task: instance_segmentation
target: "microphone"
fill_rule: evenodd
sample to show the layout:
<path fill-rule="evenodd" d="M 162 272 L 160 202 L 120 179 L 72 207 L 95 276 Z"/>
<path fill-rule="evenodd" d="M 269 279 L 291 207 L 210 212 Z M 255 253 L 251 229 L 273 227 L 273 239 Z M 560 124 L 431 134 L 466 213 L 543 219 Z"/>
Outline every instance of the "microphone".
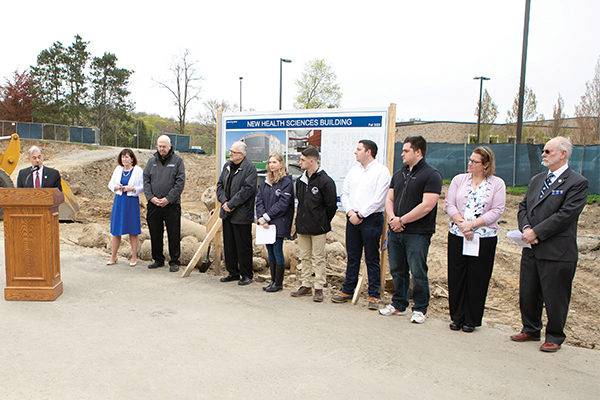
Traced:
<path fill-rule="evenodd" d="M 34 172 L 40 169 L 41 168 L 37 165 L 31 167 L 32 171 L 33 172 Z"/>

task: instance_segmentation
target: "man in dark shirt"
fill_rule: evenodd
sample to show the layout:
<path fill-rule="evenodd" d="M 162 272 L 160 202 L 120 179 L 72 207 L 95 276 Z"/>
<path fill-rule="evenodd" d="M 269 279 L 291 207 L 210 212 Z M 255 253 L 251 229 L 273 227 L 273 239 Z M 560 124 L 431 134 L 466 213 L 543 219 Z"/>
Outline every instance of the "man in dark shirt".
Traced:
<path fill-rule="evenodd" d="M 227 282 L 238 281 L 238 285 L 244 286 L 252 283 L 253 276 L 252 265 L 252 226 L 254 219 L 255 198 L 257 190 L 257 172 L 255 166 L 246 156 L 247 146 L 244 142 L 239 141 L 232 144 L 229 153 L 230 160 L 224 166 L 217 183 L 217 198 L 221 205 L 220 216 L 223 226 L 223 240 L 226 268 L 229 274 L 221 278 L 220 282 Z"/>
<path fill-rule="evenodd" d="M 427 145 L 425 139 L 420 136 L 406 137 L 403 145 L 402 156 L 405 166 L 394 174 L 386 200 L 386 210 L 389 226 L 391 230 L 388 243 L 388 254 L 391 273 L 395 289 L 391 304 L 378 311 L 383 316 L 406 315 L 409 301 L 410 274 L 413 280 L 413 303 L 411 322 L 420 324 L 425 322 L 430 295 L 426 261 L 431 237 L 435 230 L 437 203 L 441 193 L 442 179 L 438 171 L 424 161 Z"/>
<path fill-rule="evenodd" d="M 166 226 L 170 259 L 169 264 L 171 273 L 179 271 L 181 211 L 180 198 L 185 185 L 185 170 L 183 160 L 175 154 L 169 137 L 163 134 L 157 138 L 157 151 L 149 160 L 144 170 L 143 176 L 144 180 L 144 193 L 147 200 L 147 222 L 150 234 L 153 263 L 147 266 L 152 269 L 164 266 L 165 257 L 163 253 L 163 246 L 164 226 Z"/>

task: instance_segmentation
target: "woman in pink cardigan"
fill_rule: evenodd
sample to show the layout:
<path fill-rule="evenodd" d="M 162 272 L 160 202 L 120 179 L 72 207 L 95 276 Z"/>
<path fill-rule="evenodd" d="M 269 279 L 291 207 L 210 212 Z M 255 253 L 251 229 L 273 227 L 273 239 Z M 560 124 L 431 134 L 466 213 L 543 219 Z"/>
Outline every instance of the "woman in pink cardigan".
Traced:
<path fill-rule="evenodd" d="M 473 332 L 475 328 L 481 325 L 489 283 L 492 273 L 497 242 L 498 220 L 504 211 L 505 201 L 505 184 L 502 179 L 493 175 L 495 170 L 494 153 L 486 145 L 475 148 L 469 159 L 468 173 L 455 176 L 450 185 L 446 199 L 446 211 L 450 218 L 447 255 L 448 267 L 449 311 L 452 320 L 450 330 L 462 330 L 466 332 Z"/>

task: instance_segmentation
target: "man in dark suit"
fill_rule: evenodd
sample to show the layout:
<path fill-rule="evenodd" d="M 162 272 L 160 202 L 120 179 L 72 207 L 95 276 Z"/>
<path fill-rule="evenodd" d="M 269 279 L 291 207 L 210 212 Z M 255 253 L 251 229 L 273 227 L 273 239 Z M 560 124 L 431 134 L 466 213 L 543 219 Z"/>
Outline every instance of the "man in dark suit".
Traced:
<path fill-rule="evenodd" d="M 556 137 L 547 142 L 542 153 L 542 163 L 549 170 L 535 176 L 530 180 L 525 197 L 519 204 L 518 219 L 519 228 L 523 234 L 523 241 L 531 245 L 531 248 L 523 248 L 520 269 L 520 306 L 523 327 L 520 333 L 511 336 L 511 340 L 519 342 L 540 340 L 543 304 L 546 308 L 547 318 L 545 341 L 539 349 L 546 352 L 556 352 L 565 339 L 564 327 L 566 322 L 571 293 L 572 284 L 578 257 L 577 240 L 577 224 L 579 216 L 585 205 L 587 196 L 588 182 L 586 178 L 569 168 L 568 161 L 572 151 L 572 145 L 568 139 L 563 137 Z"/>
<path fill-rule="evenodd" d="M 17 188 L 58 188 L 62 191 L 61 179 L 60 174 L 57 170 L 43 165 L 44 158 L 41 149 L 36 146 L 32 146 L 28 151 L 28 159 L 31 163 L 32 167 L 28 167 L 21 170 L 19 172 L 17 180 Z"/>

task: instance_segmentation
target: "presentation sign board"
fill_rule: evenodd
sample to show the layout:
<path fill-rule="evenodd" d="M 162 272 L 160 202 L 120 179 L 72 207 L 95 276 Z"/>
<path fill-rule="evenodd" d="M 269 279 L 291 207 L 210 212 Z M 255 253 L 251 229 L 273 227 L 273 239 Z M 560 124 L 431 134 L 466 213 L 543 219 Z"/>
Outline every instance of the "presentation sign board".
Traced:
<path fill-rule="evenodd" d="M 366 139 L 374 141 L 378 147 L 377 159 L 385 166 L 387 153 L 388 120 L 389 116 L 387 107 L 381 109 L 359 110 L 332 109 L 321 110 L 307 110 L 265 113 L 223 113 L 221 120 L 219 143 L 218 166 L 219 172 L 228 158 L 230 146 L 236 141 L 244 141 L 247 146 L 247 156 L 255 165 L 260 172 L 264 172 L 269 154 L 276 152 L 282 153 L 290 172 L 296 177 L 302 173 L 299 166 L 300 153 L 308 146 L 316 146 L 321 154 L 321 167 L 335 180 L 338 197 L 341 193 L 343 182 L 349 169 L 357 164 L 354 153 L 359 140 Z"/>

